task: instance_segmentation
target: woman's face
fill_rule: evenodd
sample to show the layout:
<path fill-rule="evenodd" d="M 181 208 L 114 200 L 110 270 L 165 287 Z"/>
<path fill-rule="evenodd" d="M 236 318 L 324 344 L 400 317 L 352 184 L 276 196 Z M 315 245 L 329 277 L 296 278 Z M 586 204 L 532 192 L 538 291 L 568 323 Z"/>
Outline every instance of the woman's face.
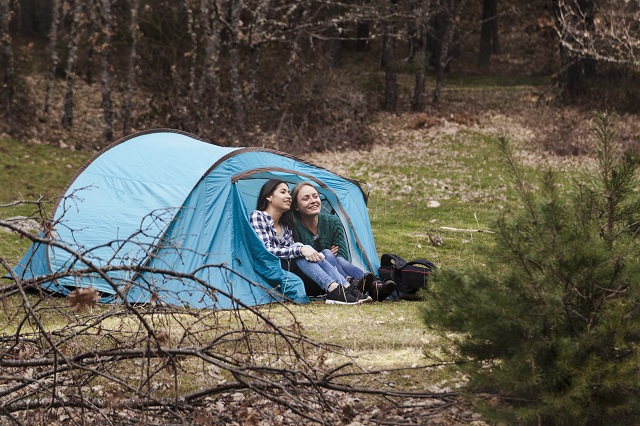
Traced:
<path fill-rule="evenodd" d="M 319 195 L 317 191 L 313 186 L 305 185 L 301 187 L 297 195 L 297 205 L 296 210 L 303 216 L 312 216 L 319 215 L 321 211 L 321 201 Z"/>
<path fill-rule="evenodd" d="M 276 187 L 274 191 L 267 199 L 271 206 L 276 209 L 284 212 L 290 210 L 291 206 L 292 200 L 288 186 L 286 183 L 281 183 Z"/>

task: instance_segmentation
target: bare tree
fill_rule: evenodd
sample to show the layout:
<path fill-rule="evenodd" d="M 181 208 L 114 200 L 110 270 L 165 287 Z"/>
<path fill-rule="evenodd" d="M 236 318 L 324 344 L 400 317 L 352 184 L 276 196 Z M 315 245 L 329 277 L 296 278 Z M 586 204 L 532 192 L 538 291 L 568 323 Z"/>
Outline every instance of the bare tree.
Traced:
<path fill-rule="evenodd" d="M 396 27 L 395 20 L 397 0 L 391 0 L 389 4 L 389 19 L 384 23 L 382 53 L 382 64 L 385 75 L 385 85 L 384 110 L 392 112 L 396 110 L 397 106 L 398 94 L 396 62 L 395 54 L 396 36 Z"/>
<path fill-rule="evenodd" d="M 188 88 L 188 96 L 193 99 L 195 94 L 196 76 L 198 57 L 198 32 L 199 34 L 198 22 L 194 18 L 194 13 L 192 5 L 190 1 L 186 1 L 185 5 L 187 13 L 187 33 L 189 34 L 190 44 L 190 48 L 188 52 L 188 55 L 190 59 L 189 63 L 188 80 L 187 86 Z M 198 98 L 193 101 L 198 102 Z M 195 107 L 198 107 L 197 103 Z"/>
<path fill-rule="evenodd" d="M 415 15 L 415 20 L 413 24 L 415 29 L 414 42 L 414 59 L 416 70 L 414 92 L 411 104 L 411 110 L 419 112 L 425 110 L 427 102 L 426 97 L 425 85 L 428 62 L 426 47 L 427 41 L 427 34 L 429 30 L 429 20 L 431 12 L 431 1 L 421 1 L 413 2 L 409 3 L 411 9 Z"/>
<path fill-rule="evenodd" d="M 483 0 L 483 9 L 481 27 L 480 46 L 478 58 L 478 67 L 486 67 L 490 65 L 492 54 L 500 53 L 500 46 L 498 28 L 498 0 Z"/>
<path fill-rule="evenodd" d="M 255 104 L 259 89 L 259 71 L 261 67 L 263 45 L 268 41 L 267 30 L 267 14 L 269 10 L 270 0 L 258 0 L 253 16 L 252 24 L 249 29 L 249 45 L 251 52 L 250 65 L 250 74 L 248 78 L 248 86 L 245 98 L 245 109 L 247 112 L 247 120 L 249 125 L 252 125 L 254 121 L 253 116 L 256 109 Z"/>
<path fill-rule="evenodd" d="M 575 57 L 592 58 L 597 61 L 625 64 L 636 66 L 640 65 L 640 7 L 637 2 L 621 2 L 613 0 L 607 0 L 599 2 L 592 0 L 555 0 L 557 27 L 557 31 L 561 45 L 565 50 Z"/>
<path fill-rule="evenodd" d="M 556 21 L 556 27 L 561 49 L 560 94 L 566 93 L 569 97 L 583 93 L 587 89 L 589 80 L 595 77 L 597 62 L 604 62 L 638 67 L 640 63 L 640 38 L 639 34 L 640 8 L 637 2 L 621 2 L 610 0 L 599 2 L 592 0 L 554 0 L 554 6 Z"/>
<path fill-rule="evenodd" d="M 52 20 L 49 35 L 49 46 L 48 50 L 51 63 L 47 77 L 47 85 L 44 104 L 44 113 L 48 115 L 50 108 L 50 102 L 52 90 L 56 79 L 56 72 L 59 62 L 59 57 L 57 47 L 58 28 L 60 24 L 60 7 L 59 0 L 52 0 Z"/>
<path fill-rule="evenodd" d="M 241 22 L 242 0 L 229 0 L 229 22 L 230 36 L 229 59 L 229 77 L 232 120 L 237 129 L 244 130 L 246 126 L 246 120 L 243 99 L 242 101 L 243 93 L 241 81 L 240 47 L 242 38 L 244 37 Z"/>
<path fill-rule="evenodd" d="M 291 28 L 288 35 L 286 44 L 287 58 L 286 73 L 280 90 L 279 97 L 282 101 L 286 100 L 290 93 L 290 88 L 296 74 L 301 65 L 301 59 L 300 55 L 302 48 L 302 34 L 303 32 L 302 23 L 306 21 L 308 12 L 302 5 L 298 4 L 286 15 L 287 25 Z M 286 110 L 282 113 L 287 114 Z"/>
<path fill-rule="evenodd" d="M 200 5 L 200 14 L 202 22 L 200 26 L 203 30 L 204 59 L 203 68 L 198 86 L 198 93 L 197 98 L 202 100 L 204 125 L 209 126 L 216 124 L 220 113 L 220 99 L 221 95 L 220 84 L 219 61 L 221 44 L 220 41 L 220 26 L 218 16 L 219 7 L 217 1 L 211 2 L 207 0 L 201 0 Z"/>
<path fill-rule="evenodd" d="M 101 43 L 100 47 L 101 67 L 101 84 L 102 104 L 104 125 L 103 136 L 105 141 L 109 142 L 113 140 L 113 105 L 111 95 L 111 80 L 110 75 L 112 40 L 113 27 L 112 4 L 112 0 L 100 0 L 98 4 L 100 5 L 99 13 L 101 20 Z"/>
<path fill-rule="evenodd" d="M 13 14 L 9 0 L 0 0 L 0 57 L 2 64 L 2 74 L 0 96 L 0 107 L 10 113 L 14 96 L 15 78 L 14 61 L 12 47 L 12 40 L 10 35 L 9 26 Z"/>
<path fill-rule="evenodd" d="M 136 81 L 138 54 L 137 50 L 139 35 L 139 27 L 138 18 L 139 0 L 132 0 L 130 7 L 130 20 L 129 30 L 131 41 L 127 74 L 127 80 L 126 91 L 124 96 L 123 113 L 123 122 L 122 127 L 125 135 L 131 132 L 133 94 L 136 87 Z"/>
<path fill-rule="evenodd" d="M 80 26 L 81 18 L 80 16 L 83 2 L 76 0 L 70 0 L 71 8 L 71 30 L 69 38 L 69 50 L 66 69 L 66 88 L 64 100 L 63 113 L 61 123 L 66 130 L 70 130 L 73 126 L 74 108 L 74 86 L 76 75 L 76 66 L 78 45 L 80 36 Z"/>
<path fill-rule="evenodd" d="M 444 6 L 444 12 L 446 17 L 445 21 L 446 23 L 444 28 L 440 50 L 437 63 L 437 68 L 436 83 L 432 100 L 433 104 L 437 105 L 440 101 L 442 88 L 444 84 L 446 68 L 450 60 L 450 50 L 455 34 L 458 29 L 460 17 L 467 0 L 443 0 Z"/>
<path fill-rule="evenodd" d="M 560 50 L 561 64 L 559 97 L 566 93 L 571 97 L 585 92 L 588 86 L 588 80 L 595 76 L 596 66 L 592 51 L 584 51 L 580 52 L 572 42 L 579 40 L 587 40 L 595 38 L 595 6 L 592 0 L 580 0 L 565 2 L 561 0 L 555 6 L 557 24 L 560 34 Z M 592 46 L 587 50 L 591 50 L 596 46 Z M 579 34 L 580 29 L 584 35 Z"/>

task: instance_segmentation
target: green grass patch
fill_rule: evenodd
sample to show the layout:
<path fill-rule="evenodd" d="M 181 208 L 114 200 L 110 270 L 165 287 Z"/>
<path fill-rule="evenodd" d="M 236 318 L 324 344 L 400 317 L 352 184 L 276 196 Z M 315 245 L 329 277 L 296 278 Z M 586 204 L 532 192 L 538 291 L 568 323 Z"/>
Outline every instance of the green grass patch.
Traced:
<path fill-rule="evenodd" d="M 86 161 L 91 158 L 92 154 L 87 152 L 72 151 L 67 149 L 61 149 L 46 145 L 32 145 L 5 138 L 0 138 L 0 181 L 6 183 L 0 187 L 0 203 L 6 203 L 17 200 L 34 200 L 41 196 L 45 198 L 53 198 L 60 195 L 61 191 L 69 180 Z"/>
<path fill-rule="evenodd" d="M 27 203 L 10 206 L 6 205 L 19 201 L 31 202 L 41 199 L 44 203 L 46 218 L 50 213 L 51 203 L 59 196 L 68 182 L 85 162 L 93 155 L 87 152 L 78 152 L 45 145 L 36 145 L 23 143 L 9 138 L 0 138 L 0 183 L 0 205 L 5 206 L 0 211 L 0 219 L 5 219 L 16 216 L 31 216 L 38 215 L 39 207 L 32 203 Z M 0 231 L 0 256 L 13 264 L 19 260 L 29 246 L 30 242 L 14 234 Z"/>

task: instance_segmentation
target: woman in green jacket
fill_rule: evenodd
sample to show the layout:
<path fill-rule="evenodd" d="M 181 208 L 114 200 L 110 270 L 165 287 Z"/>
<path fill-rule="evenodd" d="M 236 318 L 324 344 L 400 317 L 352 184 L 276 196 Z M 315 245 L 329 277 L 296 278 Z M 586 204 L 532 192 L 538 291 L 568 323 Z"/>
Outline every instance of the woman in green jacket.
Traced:
<path fill-rule="evenodd" d="M 353 281 L 361 292 L 370 295 L 373 300 L 382 301 L 392 294 L 395 289 L 395 283 L 389 280 L 383 283 L 377 279 L 371 272 L 366 272 L 351 263 L 346 238 L 342 224 L 337 216 L 320 212 L 322 204 L 317 190 L 311 183 L 305 182 L 295 186 L 292 191 L 292 210 L 294 214 L 294 237 L 296 241 L 309 245 L 325 255 L 325 259 L 335 266 L 340 274 Z"/>

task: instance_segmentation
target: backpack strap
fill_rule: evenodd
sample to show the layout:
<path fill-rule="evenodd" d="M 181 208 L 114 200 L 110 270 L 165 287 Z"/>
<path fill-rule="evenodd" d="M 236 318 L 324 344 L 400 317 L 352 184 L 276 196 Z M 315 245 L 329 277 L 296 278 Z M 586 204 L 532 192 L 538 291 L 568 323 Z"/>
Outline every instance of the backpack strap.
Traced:
<path fill-rule="evenodd" d="M 431 262 L 425 259 L 418 259 L 407 262 L 405 266 L 412 265 L 421 265 L 425 267 L 430 270 L 432 270 L 436 269 L 436 265 Z"/>
<path fill-rule="evenodd" d="M 392 266 L 392 269 L 402 269 L 407 265 L 407 261 L 401 257 L 395 254 L 383 254 L 381 257 L 381 266 Z"/>
<path fill-rule="evenodd" d="M 399 263 L 398 261 L 393 264 L 390 273 L 390 277 L 394 282 L 398 283 L 401 279 L 398 275 L 406 268 L 409 266 L 418 265 L 424 266 L 428 272 L 430 272 L 436 269 L 435 264 L 425 259 L 419 259 L 413 260 L 408 262 L 398 256 L 393 255 L 399 259 Z"/>

